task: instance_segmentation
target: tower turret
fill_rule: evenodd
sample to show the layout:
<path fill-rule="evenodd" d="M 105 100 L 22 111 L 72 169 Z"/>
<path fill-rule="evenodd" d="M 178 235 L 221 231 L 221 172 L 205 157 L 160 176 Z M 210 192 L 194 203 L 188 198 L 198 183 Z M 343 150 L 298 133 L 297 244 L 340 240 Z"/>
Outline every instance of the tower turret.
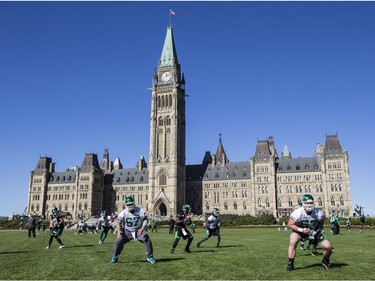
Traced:
<path fill-rule="evenodd" d="M 154 71 L 153 78 L 151 105 L 150 136 L 150 151 L 148 164 L 149 172 L 149 182 L 150 186 L 149 193 L 149 210 L 155 213 L 166 213 L 174 215 L 180 210 L 185 200 L 186 173 L 185 164 L 186 123 L 185 118 L 185 79 L 181 72 L 174 39 L 172 26 L 168 26 L 161 55 L 158 61 L 158 69 Z"/>

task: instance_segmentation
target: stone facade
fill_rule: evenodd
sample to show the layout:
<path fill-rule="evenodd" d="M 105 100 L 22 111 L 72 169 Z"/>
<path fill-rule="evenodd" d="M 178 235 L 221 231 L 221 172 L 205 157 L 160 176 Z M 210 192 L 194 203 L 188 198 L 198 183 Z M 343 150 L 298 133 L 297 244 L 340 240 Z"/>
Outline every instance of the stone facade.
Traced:
<path fill-rule="evenodd" d="M 69 168 L 62 172 L 55 171 L 55 166 L 51 157 L 41 157 L 35 169 L 31 171 L 30 178 L 27 211 L 42 215 L 49 216 L 49 210 L 54 206 L 72 215 L 73 219 L 84 218 L 99 214 L 103 210 L 112 213 L 120 212 L 124 207 L 124 197 L 133 196 L 136 203 L 150 213 L 165 216 L 174 215 L 181 210 L 183 204 L 188 203 L 196 214 L 210 213 L 215 206 L 223 213 L 260 215 L 264 213 L 272 214 L 276 217 L 288 216 L 298 205 L 298 200 L 306 193 L 313 194 L 317 206 L 323 208 L 328 215 L 333 211 L 339 211 L 343 217 L 351 214 L 351 204 L 348 153 L 342 149 L 337 135 L 327 135 L 325 146 L 318 144 L 314 156 L 305 158 L 292 158 L 286 146 L 279 158 L 272 137 L 257 142 L 254 155 L 249 160 L 241 162 L 230 162 L 225 152 L 221 137 L 216 153 L 206 152 L 201 163 L 196 165 L 186 165 L 185 79 L 178 61 L 172 28 L 168 27 L 161 56 L 158 62 L 158 68 L 154 70 L 151 92 L 150 145 L 148 164 L 142 155 L 135 168 L 123 168 L 120 159 L 110 160 L 108 149 L 105 149 L 100 165 L 96 154 L 85 154 L 82 165 Z"/>
<path fill-rule="evenodd" d="M 323 209 L 328 215 L 337 210 L 343 216 L 350 216 L 352 208 L 350 189 L 348 157 L 348 153 L 342 149 L 337 135 L 327 135 L 325 146 L 318 144 L 313 157 L 293 158 L 285 145 L 281 158 L 275 150 L 273 136 L 266 140 L 258 141 L 254 155 L 249 161 L 237 162 L 217 161 L 217 154 L 214 154 L 212 162 L 207 167 L 201 181 L 188 182 L 188 191 L 202 189 L 202 212 L 209 212 L 215 207 L 219 208 L 222 213 L 260 215 L 264 213 L 272 214 L 276 217 L 289 216 L 292 211 L 299 206 L 302 195 L 308 193 L 314 196 L 316 206 Z M 189 195 L 194 196 L 194 192 L 188 192 Z M 223 146 L 220 141 L 219 146 Z M 189 202 L 193 199 L 189 197 Z"/>

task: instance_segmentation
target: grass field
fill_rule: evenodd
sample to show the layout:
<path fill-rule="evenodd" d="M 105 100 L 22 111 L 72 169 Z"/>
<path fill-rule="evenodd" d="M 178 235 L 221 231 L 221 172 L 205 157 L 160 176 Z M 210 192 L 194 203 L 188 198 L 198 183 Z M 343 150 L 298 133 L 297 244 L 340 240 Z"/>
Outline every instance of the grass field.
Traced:
<path fill-rule="evenodd" d="M 297 248 L 297 256 L 295 262 L 295 270 L 291 272 L 286 272 L 287 260 L 287 251 L 290 232 L 282 231 L 272 228 L 221 229 L 222 241 L 220 248 L 216 248 L 216 238 L 212 237 L 196 249 L 196 244 L 204 235 L 203 229 L 198 229 L 194 236 L 190 254 L 183 252 L 187 241 L 181 240 L 174 254 L 169 253 L 173 240 L 173 236 L 168 234 L 167 228 L 159 228 L 157 233 L 150 233 L 154 248 L 154 253 L 157 263 L 153 264 L 146 262 L 146 255 L 142 244 L 134 241 L 126 244 L 117 264 L 107 264 L 111 257 L 115 235 L 109 234 L 105 244 L 98 245 L 98 234 L 77 235 L 66 229 L 61 237 L 65 245 L 64 249 L 58 250 L 58 243 L 54 241 L 51 248 L 45 251 L 50 234 L 38 234 L 36 238 L 28 238 L 24 230 L 20 231 L 0 231 L 0 280 L 125 280 L 279 280 L 371 280 L 375 279 L 374 267 L 375 263 L 375 230 L 367 229 L 361 235 L 358 229 L 353 229 L 350 237 L 344 228 L 341 236 L 336 236 L 326 233 L 334 249 L 331 259 L 332 269 L 328 271 L 321 266 L 322 256 L 311 256 L 309 251 L 303 251 Z"/>

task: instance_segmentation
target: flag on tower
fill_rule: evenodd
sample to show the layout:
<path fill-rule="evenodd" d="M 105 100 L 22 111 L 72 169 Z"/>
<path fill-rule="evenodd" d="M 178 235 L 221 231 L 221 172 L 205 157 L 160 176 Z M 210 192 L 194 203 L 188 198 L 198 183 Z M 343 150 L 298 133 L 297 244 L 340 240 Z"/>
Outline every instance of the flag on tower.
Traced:
<path fill-rule="evenodd" d="M 172 15 L 176 16 L 176 13 L 172 10 L 170 8 L 169 12 L 170 10 L 170 15 Z"/>

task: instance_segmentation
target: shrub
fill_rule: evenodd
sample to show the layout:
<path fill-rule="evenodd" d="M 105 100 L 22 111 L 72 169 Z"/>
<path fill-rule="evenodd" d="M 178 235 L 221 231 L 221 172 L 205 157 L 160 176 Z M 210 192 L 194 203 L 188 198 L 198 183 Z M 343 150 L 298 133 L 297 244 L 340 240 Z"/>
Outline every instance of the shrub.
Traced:
<path fill-rule="evenodd" d="M 245 215 L 239 216 L 241 215 L 234 215 L 224 214 L 222 215 L 221 216 L 222 222 L 222 226 L 230 226 L 251 225 L 269 225 L 276 224 L 276 218 L 271 214 L 263 214 L 263 215 L 259 217 L 255 217 L 250 215 Z"/>

